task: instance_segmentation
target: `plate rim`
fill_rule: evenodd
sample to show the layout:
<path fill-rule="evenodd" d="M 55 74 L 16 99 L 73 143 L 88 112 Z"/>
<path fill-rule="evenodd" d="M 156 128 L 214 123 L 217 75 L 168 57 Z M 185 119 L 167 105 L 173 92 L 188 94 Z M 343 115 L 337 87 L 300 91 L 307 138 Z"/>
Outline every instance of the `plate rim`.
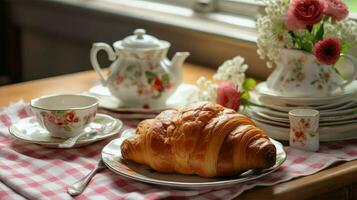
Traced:
<path fill-rule="evenodd" d="M 128 178 L 136 180 L 141 182 L 154 184 L 157 185 L 173 187 L 182 188 L 192 187 L 197 188 L 201 188 L 219 186 L 231 186 L 231 185 L 245 182 L 257 179 L 267 175 L 273 172 L 279 168 L 286 160 L 287 158 L 287 154 L 284 149 L 282 144 L 274 139 L 270 138 L 274 145 L 279 146 L 279 147 L 282 151 L 279 153 L 284 157 L 280 161 L 277 166 L 268 169 L 264 169 L 265 172 L 264 172 L 253 177 L 249 177 L 249 176 L 242 179 L 219 180 L 211 182 L 201 183 L 188 183 L 171 181 L 157 180 L 156 180 L 152 178 L 146 178 L 144 179 L 137 176 L 125 173 L 122 171 L 117 170 L 112 167 L 106 160 L 103 155 L 104 154 L 104 149 L 113 143 L 114 143 L 121 139 L 125 139 L 120 137 L 114 140 L 113 140 L 104 147 L 101 154 L 103 161 L 108 168 L 113 172 L 120 175 L 124 176 Z M 185 175 L 176 173 L 174 174 L 181 175 Z M 118 162 L 122 164 L 124 163 L 117 161 Z M 120 151 L 120 148 L 117 150 Z M 192 176 L 196 176 L 198 175 L 194 175 Z M 159 173 L 161 172 L 156 172 Z"/>
<path fill-rule="evenodd" d="M 289 128 L 282 127 L 278 127 L 268 124 L 260 122 L 255 121 L 255 123 L 257 123 L 258 128 L 262 129 L 265 133 L 267 135 L 270 137 L 269 134 L 270 132 L 274 132 L 274 137 L 279 134 L 279 138 L 276 137 L 278 140 L 289 141 Z M 327 138 L 326 139 L 327 135 L 331 135 L 331 134 L 319 134 L 320 141 L 323 142 L 339 141 L 352 140 L 357 139 L 357 133 L 356 136 L 347 138 L 337 138 L 336 140 L 336 136 L 335 136 L 331 138 L 330 136 Z M 351 134 L 353 131 L 354 130 L 349 130 L 347 131 L 346 131 L 334 134 L 335 135 Z M 260 127 L 259 128 L 259 124 L 262 124 L 268 128 L 265 129 Z M 274 130 L 267 131 L 266 129 L 274 129 Z M 321 138 L 322 135 L 323 135 L 324 139 Z M 283 135 L 282 132 L 282 131 L 285 133 Z M 287 129 L 286 130 L 282 130 L 283 129 Z"/>
<path fill-rule="evenodd" d="M 301 97 L 288 96 L 276 93 L 276 91 L 270 91 L 273 93 L 266 93 L 269 91 L 259 90 L 259 88 L 265 86 L 267 89 L 267 82 L 265 81 L 260 83 L 256 86 L 255 91 L 262 95 L 272 98 L 281 98 L 282 100 L 286 100 L 305 101 L 311 101 L 326 100 L 326 101 L 347 96 L 357 95 L 357 88 L 354 92 L 354 90 L 349 91 L 351 92 L 346 93 L 331 95 L 322 96 L 314 97 L 308 97 L 310 96 L 304 97 L 299 96 Z M 354 83 L 357 83 L 356 81 L 354 81 L 350 84 Z"/>

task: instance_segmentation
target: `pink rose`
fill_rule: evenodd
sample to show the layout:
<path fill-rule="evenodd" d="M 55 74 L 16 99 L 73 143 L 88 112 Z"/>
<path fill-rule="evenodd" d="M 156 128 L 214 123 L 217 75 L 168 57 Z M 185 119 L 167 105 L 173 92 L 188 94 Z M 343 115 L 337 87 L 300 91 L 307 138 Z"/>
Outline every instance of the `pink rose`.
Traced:
<path fill-rule="evenodd" d="M 68 122 L 73 122 L 76 117 L 76 113 L 73 111 L 69 111 L 71 112 L 66 113 L 65 120 Z"/>
<path fill-rule="evenodd" d="M 323 0 L 293 0 L 285 16 L 284 22 L 285 26 L 288 30 L 303 29 L 313 25 L 316 24 L 322 20 L 324 12 L 326 6 L 326 2 Z"/>
<path fill-rule="evenodd" d="M 225 107 L 230 108 L 234 110 L 238 110 L 240 105 L 240 92 L 236 90 L 236 88 L 235 84 L 229 81 L 222 81 L 219 85 L 217 89 L 217 103 Z"/>
<path fill-rule="evenodd" d="M 333 18 L 337 20 L 341 20 L 345 19 L 348 15 L 349 13 L 348 8 L 345 3 L 341 0 L 326 0 L 327 4 L 326 9 L 325 7 L 324 14 L 325 14 L 332 17 Z"/>
<path fill-rule="evenodd" d="M 55 122 L 56 118 L 55 116 L 50 114 L 51 115 L 47 115 L 49 116 L 47 117 L 49 122 Z"/>

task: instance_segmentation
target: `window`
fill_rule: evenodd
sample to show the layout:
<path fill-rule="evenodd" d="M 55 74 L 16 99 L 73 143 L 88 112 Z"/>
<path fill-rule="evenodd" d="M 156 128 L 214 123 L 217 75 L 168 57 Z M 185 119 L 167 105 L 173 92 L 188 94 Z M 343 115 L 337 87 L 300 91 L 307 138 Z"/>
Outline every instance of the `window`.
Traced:
<path fill-rule="evenodd" d="M 345 0 L 345 1 L 348 5 L 350 8 L 352 12 L 357 12 L 357 1 L 353 0 Z"/>
<path fill-rule="evenodd" d="M 180 6 L 190 8 L 194 8 L 196 4 L 206 4 L 211 2 L 217 4 L 214 6 L 216 12 L 229 13 L 235 15 L 241 15 L 256 18 L 262 10 L 264 8 L 261 0 L 141 0 L 144 1 L 151 1 Z M 352 18 L 357 18 L 357 0 L 343 0 L 349 7 L 350 12 Z"/>
<path fill-rule="evenodd" d="M 357 16 L 357 1 L 355 0 L 344 0 L 344 1 L 349 7 L 350 11 L 352 14 L 355 19 L 356 17 L 354 16 Z"/>
<path fill-rule="evenodd" d="M 211 11 L 236 15 L 245 16 L 255 18 L 259 15 L 259 10 L 263 8 L 263 4 L 261 1 L 253 0 L 141 0 L 144 1 L 159 2 L 161 3 L 179 6 L 188 8 L 192 8 L 196 10 L 196 11 L 200 11 L 204 12 Z M 205 7 L 208 7 L 206 11 Z"/>
<path fill-rule="evenodd" d="M 255 41 L 256 29 L 256 19 L 259 15 L 260 11 L 264 9 L 262 1 L 252 0 L 138 0 L 144 3 L 152 3 L 170 6 L 175 6 L 177 11 L 173 10 L 176 14 L 183 13 L 188 13 L 187 10 L 191 11 L 191 19 L 195 18 L 204 23 L 209 23 L 211 22 L 222 26 L 229 27 L 237 29 L 242 32 L 246 32 L 243 38 L 237 34 L 233 37 L 251 41 Z M 178 11 L 183 8 L 186 9 L 186 12 L 182 11 Z M 161 13 L 162 12 L 167 9 L 160 9 Z"/>
<path fill-rule="evenodd" d="M 256 26 L 256 20 L 260 14 L 264 12 L 264 5 L 262 0 L 96 0 L 94 1 L 84 1 L 88 4 L 92 4 L 97 9 L 103 8 L 122 15 L 129 16 L 142 20 L 147 20 L 163 24 L 167 24 L 184 29 L 208 33 L 212 35 L 217 35 L 246 42 L 256 42 L 257 33 Z M 357 18 L 357 0 L 344 0 L 350 7 L 352 17 Z M 74 0 L 67 0 L 66 1 L 71 2 Z"/>

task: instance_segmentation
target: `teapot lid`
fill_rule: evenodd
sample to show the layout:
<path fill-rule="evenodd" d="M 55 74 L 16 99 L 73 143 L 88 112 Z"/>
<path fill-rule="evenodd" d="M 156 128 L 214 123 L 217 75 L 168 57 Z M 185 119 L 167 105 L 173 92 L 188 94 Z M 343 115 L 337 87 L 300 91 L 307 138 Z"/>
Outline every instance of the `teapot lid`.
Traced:
<path fill-rule="evenodd" d="M 129 36 L 123 39 L 122 44 L 123 47 L 134 48 L 155 48 L 160 47 L 160 42 L 156 37 L 146 34 L 146 30 L 144 29 L 137 29 L 134 31 L 134 35 Z"/>

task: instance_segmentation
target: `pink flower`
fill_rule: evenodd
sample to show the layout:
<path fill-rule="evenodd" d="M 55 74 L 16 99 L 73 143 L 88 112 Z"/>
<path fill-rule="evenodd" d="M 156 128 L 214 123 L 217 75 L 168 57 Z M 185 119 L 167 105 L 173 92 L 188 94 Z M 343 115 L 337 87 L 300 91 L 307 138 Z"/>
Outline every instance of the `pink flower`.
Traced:
<path fill-rule="evenodd" d="M 222 81 L 219 85 L 217 89 L 217 103 L 225 107 L 230 108 L 234 110 L 238 110 L 240 105 L 240 92 L 236 90 L 236 88 L 235 84 L 229 81 Z"/>
<path fill-rule="evenodd" d="M 287 12 L 285 16 L 284 22 L 285 26 L 288 30 L 303 29 L 313 25 L 316 24 L 322 20 L 326 4 L 325 0 L 293 0 L 293 1 L 289 7 Z"/>
<path fill-rule="evenodd" d="M 49 122 L 55 122 L 56 118 L 55 116 L 50 114 L 51 115 L 47 115 L 49 116 L 47 117 Z"/>
<path fill-rule="evenodd" d="M 338 38 L 334 37 L 328 37 L 316 43 L 313 50 L 314 54 L 320 63 L 326 64 L 329 65 L 336 63 L 337 61 L 340 57 L 341 44 Z"/>
<path fill-rule="evenodd" d="M 324 0 L 327 2 L 327 6 L 324 11 L 324 15 L 325 14 L 332 17 L 337 20 L 341 20 L 345 19 L 348 15 L 349 13 L 348 8 L 345 3 L 341 0 Z"/>

